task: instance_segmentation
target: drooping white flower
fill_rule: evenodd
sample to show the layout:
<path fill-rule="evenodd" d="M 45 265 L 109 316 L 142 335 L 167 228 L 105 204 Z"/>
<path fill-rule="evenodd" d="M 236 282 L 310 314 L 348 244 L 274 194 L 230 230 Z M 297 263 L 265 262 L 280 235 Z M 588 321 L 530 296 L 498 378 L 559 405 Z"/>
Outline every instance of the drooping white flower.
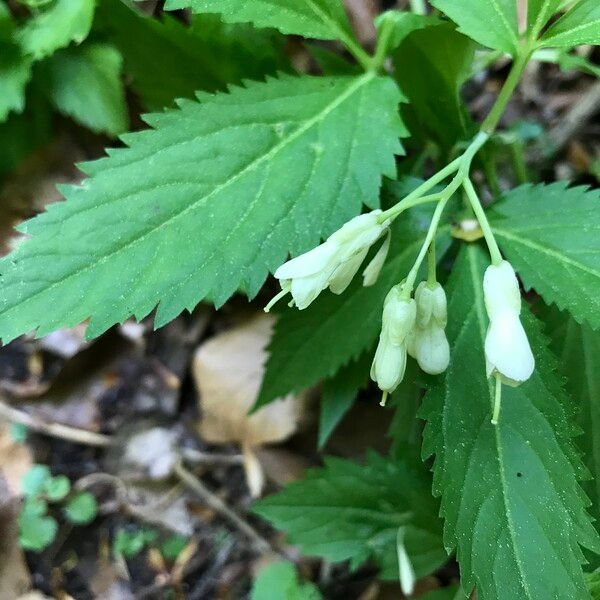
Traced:
<path fill-rule="evenodd" d="M 363 272 L 363 287 L 369 287 L 375 284 L 378 278 L 382 268 L 388 255 L 391 241 L 391 231 L 388 229 L 386 237 L 383 244 Z"/>
<path fill-rule="evenodd" d="M 334 233 L 323 243 L 315 248 L 285 263 L 276 270 L 275 277 L 280 280 L 282 291 L 265 307 L 266 312 L 278 300 L 287 293 L 291 294 L 294 302 L 299 309 L 303 309 L 310 305 L 327 286 L 333 293 L 340 294 L 346 289 L 358 271 L 370 248 L 388 229 L 389 222 L 379 223 L 380 210 L 374 210 L 369 213 L 355 217 Z"/>
<path fill-rule="evenodd" d="M 430 284 L 422 281 L 417 288 L 415 295 L 417 310 L 416 324 L 409 342 L 408 348 L 409 354 L 415 358 L 423 371 L 435 375 L 444 372 L 448 367 L 450 355 L 448 343 L 445 332 L 447 321 L 447 304 L 446 295 L 442 287 L 439 283 Z"/>
<path fill-rule="evenodd" d="M 516 386 L 529 379 L 535 369 L 535 362 L 528 339 L 519 317 L 521 309 L 521 297 L 515 272 L 510 263 L 504 260 L 498 265 L 492 265 L 486 269 L 483 283 L 485 304 L 490 321 L 485 341 L 485 351 L 488 376 L 497 376 L 505 384 Z"/>
<path fill-rule="evenodd" d="M 382 322 L 382 327 L 378 345 L 372 365 L 371 372 L 371 378 L 385 394 L 393 392 L 403 379 L 406 367 L 408 338 L 414 328 L 416 317 L 416 304 L 414 299 L 408 299 L 403 296 L 401 286 L 394 286 L 385 298 Z"/>
<path fill-rule="evenodd" d="M 414 591 L 416 580 L 416 576 L 404 543 L 405 533 L 404 527 L 399 527 L 397 535 L 397 550 L 399 573 L 399 579 L 402 592 L 404 596 L 411 596 Z"/>

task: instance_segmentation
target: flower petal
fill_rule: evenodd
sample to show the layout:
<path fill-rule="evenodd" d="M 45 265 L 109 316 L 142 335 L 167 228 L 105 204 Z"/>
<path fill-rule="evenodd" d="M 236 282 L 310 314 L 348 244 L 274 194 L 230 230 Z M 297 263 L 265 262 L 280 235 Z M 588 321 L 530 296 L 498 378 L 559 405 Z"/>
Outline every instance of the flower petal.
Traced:
<path fill-rule="evenodd" d="M 339 249 L 337 244 L 332 243 L 328 240 L 315 248 L 288 261 L 279 267 L 274 274 L 276 278 L 282 280 L 291 279 L 313 275 L 327 268 L 332 268 Z"/>
<path fill-rule="evenodd" d="M 329 285 L 331 291 L 336 294 L 340 294 L 345 291 L 358 271 L 368 252 L 368 248 L 364 248 L 363 250 L 356 254 L 350 259 L 339 265 L 335 270 L 332 277 L 330 278 Z"/>
<path fill-rule="evenodd" d="M 363 272 L 363 287 L 369 287 L 375 284 L 384 265 L 389 251 L 391 240 L 391 231 L 388 229 L 386 237 L 382 245 L 376 254 L 367 266 Z"/>

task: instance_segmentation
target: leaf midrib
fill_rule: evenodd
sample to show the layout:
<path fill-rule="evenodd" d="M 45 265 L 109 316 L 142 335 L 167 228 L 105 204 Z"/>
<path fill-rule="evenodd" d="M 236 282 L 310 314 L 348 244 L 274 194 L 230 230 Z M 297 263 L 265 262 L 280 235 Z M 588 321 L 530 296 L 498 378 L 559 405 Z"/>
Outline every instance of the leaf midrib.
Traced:
<path fill-rule="evenodd" d="M 64 282 L 104 263 L 112 257 L 120 253 L 126 249 L 142 241 L 148 236 L 168 225 L 209 200 L 213 196 L 221 192 L 239 179 L 276 155 L 290 144 L 328 116 L 331 112 L 355 93 L 375 78 L 377 74 L 369 72 L 363 75 L 357 79 L 341 94 L 316 115 L 295 130 L 286 138 L 277 144 L 266 153 L 260 156 L 237 173 L 213 189 L 207 194 L 188 205 L 182 210 L 130 240 L 125 244 L 103 256 L 96 258 L 95 262 L 74 271 L 38 291 L 11 305 L 0 310 L 0 316 L 11 310 L 23 302 L 28 301 L 64 283 Z"/>

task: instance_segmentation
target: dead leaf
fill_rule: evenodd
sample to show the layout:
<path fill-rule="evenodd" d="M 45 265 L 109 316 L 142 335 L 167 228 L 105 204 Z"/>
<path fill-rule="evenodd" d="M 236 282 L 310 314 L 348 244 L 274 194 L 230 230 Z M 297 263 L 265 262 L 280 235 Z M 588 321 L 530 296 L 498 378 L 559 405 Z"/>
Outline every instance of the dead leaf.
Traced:
<path fill-rule="evenodd" d="M 246 476 L 253 495 L 259 495 L 263 481 L 262 469 L 255 456 L 253 449 L 262 445 L 283 441 L 296 431 L 301 411 L 302 402 L 300 398 L 291 395 L 275 401 L 249 416 L 248 412 L 254 404 L 263 378 L 266 349 L 272 334 L 275 319 L 269 315 L 259 315 L 238 326 L 215 336 L 200 346 L 194 355 L 193 374 L 199 395 L 202 414 L 199 433 L 209 443 L 236 443 L 241 446 L 245 455 Z"/>
<path fill-rule="evenodd" d="M 3 420 L 0 424 L 0 476 L 5 479 L 10 493 L 12 497 L 17 497 L 21 495 L 21 477 L 28 471 L 32 465 L 33 461 L 31 453 L 29 449 L 26 445 L 15 442 L 12 438 L 10 432 L 10 424 Z"/>

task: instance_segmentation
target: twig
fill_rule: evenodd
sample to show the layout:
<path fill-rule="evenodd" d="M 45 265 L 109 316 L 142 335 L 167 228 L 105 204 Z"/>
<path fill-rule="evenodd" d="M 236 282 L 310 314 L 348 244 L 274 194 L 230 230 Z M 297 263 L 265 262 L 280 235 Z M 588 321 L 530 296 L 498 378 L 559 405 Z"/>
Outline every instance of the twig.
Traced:
<path fill-rule="evenodd" d="M 207 505 L 219 513 L 228 520 L 251 540 L 260 552 L 271 554 L 281 554 L 248 523 L 244 520 L 224 503 L 221 499 L 212 492 L 192 473 L 185 468 L 180 462 L 174 468 L 175 473 L 187 487 L 197 494 Z"/>
<path fill-rule="evenodd" d="M 189 462 L 197 464 L 212 464 L 235 465 L 242 465 L 244 462 L 244 457 L 240 454 L 229 454 L 204 452 L 190 448 L 183 448 L 181 451 L 182 456 Z"/>
<path fill-rule="evenodd" d="M 0 399 L 0 416 L 12 422 L 23 425 L 31 429 L 35 432 L 85 445 L 99 447 L 108 447 L 113 443 L 111 437 L 86 430 L 56 423 L 48 423 L 21 410 L 14 408 L 4 401 Z"/>

